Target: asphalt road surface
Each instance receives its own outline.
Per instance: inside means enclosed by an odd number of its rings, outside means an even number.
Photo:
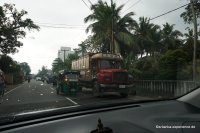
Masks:
[[[54,87],[50,84],[44,83],[41,81],[30,80],[32,81],[30,83],[26,82],[11,90],[6,92],[3,99],[3,103],[0,104],[0,115],[14,113],[20,113],[30,111],[34,111],[42,109],[49,109],[54,108],[65,107],[76,106],[90,103],[116,101],[138,100],[145,99],[140,97],[134,96],[130,96],[127,98],[121,98],[120,95],[116,94],[108,94],[100,98],[96,97],[93,96],[90,89],[84,89],[83,92],[82,92],[75,96],[60,94],[62,95],[58,95],[57,96],[55,87]]]

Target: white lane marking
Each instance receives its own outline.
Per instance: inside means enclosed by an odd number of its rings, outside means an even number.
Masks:
[[[41,84],[42,87],[44,84]]]
[[[13,91],[22,86],[22,85],[19,86],[5,93],[4,95],[6,95]]]
[[[50,92],[53,94],[55,92]]]
[[[78,105],[78,103],[77,103],[71,99],[67,97],[64,97],[71,102],[76,105]]]
[[[44,95],[42,93],[39,95]]]

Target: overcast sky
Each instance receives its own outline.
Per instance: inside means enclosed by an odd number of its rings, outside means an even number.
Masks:
[[[30,66],[33,74],[38,72],[38,71],[43,65],[50,69],[53,61],[57,56],[57,53],[61,46],[65,46],[74,48],[78,48],[77,47],[79,43],[87,38],[88,34],[86,34],[84,29],[87,25],[83,22],[84,18],[90,14],[91,12],[85,4],[80,0],[0,0],[0,4],[2,5],[5,3],[12,3],[16,4],[16,9],[23,9],[28,11],[28,17],[38,24],[47,26],[49,24],[66,24],[64,25],[56,25],[59,27],[69,27],[67,28],[59,28],[41,27],[40,31],[28,32],[26,37],[21,41],[24,43],[24,47],[19,48],[19,52],[11,56],[18,62],[27,62]],[[119,5],[127,2],[122,11],[122,15],[132,11],[136,14],[133,18],[137,21],[139,17],[143,16],[152,18],[163,13],[176,8],[190,2],[187,0],[128,0],[113,0]],[[171,24],[175,24],[177,29],[183,32],[185,31],[186,25],[184,25],[182,18],[179,17],[184,8],[153,20],[152,21],[153,23],[161,25],[167,22]],[[88,4],[86,5],[90,6],[89,0],[84,0]],[[90,0],[93,3],[97,2],[97,0]],[[134,4],[134,6],[129,9],[129,7]],[[105,0],[108,1],[110,4],[110,0]]]

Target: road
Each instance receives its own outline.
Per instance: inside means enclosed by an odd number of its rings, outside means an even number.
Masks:
[[[21,113],[21,112],[37,110],[42,109],[46,109],[64,107],[76,106],[90,103],[95,102],[100,102],[115,101],[120,100],[118,101],[136,100],[140,100],[145,98],[143,98],[130,96],[127,98],[121,98],[119,95],[115,94],[108,94],[101,98],[96,97],[92,96],[92,94],[90,90],[85,90],[81,93],[76,96],[58,95],[56,93],[56,89],[52,85],[44,83],[40,81],[31,80],[31,82],[30,83],[26,82],[13,89],[6,92],[3,99],[3,103],[0,104],[0,115],[4,114],[13,113]]]

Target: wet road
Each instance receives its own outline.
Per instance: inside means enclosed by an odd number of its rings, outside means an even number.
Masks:
[[[83,89],[83,92],[75,96],[59,95],[56,94],[56,89],[52,85],[44,83],[40,81],[31,80],[30,84],[26,82],[11,90],[6,92],[3,99],[3,103],[0,104],[0,115],[14,113],[18,113],[37,110],[43,109],[47,109],[63,107],[77,106],[90,103],[106,102],[111,101],[119,101],[119,102],[123,101],[132,100],[136,101],[138,100],[145,99],[135,96],[130,96],[127,98],[121,98],[120,95],[116,94],[108,94],[101,98],[95,97],[92,95],[91,90]]]
[[[52,85],[44,83],[40,81],[37,81],[33,80],[29,83],[25,82],[25,83],[5,93],[3,100],[3,103],[0,104],[0,114],[6,113],[10,113],[17,112],[33,110],[40,109],[45,109],[58,107],[69,106],[73,106],[77,104],[77,103],[73,101],[69,98],[66,96],[61,95],[57,95],[56,92],[55,88],[52,87]]]

